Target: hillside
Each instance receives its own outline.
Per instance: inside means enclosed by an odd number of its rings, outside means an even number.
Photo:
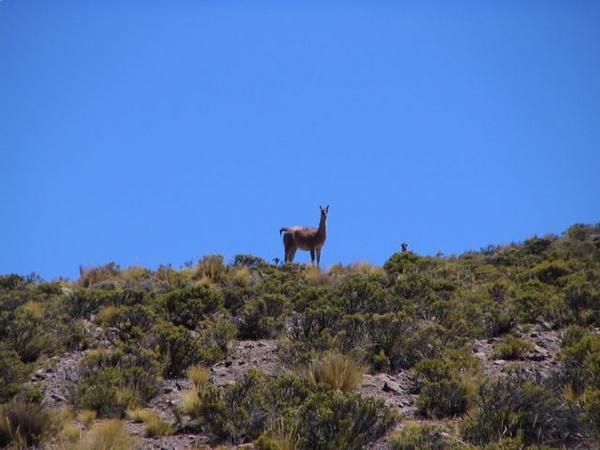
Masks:
[[[532,237],[525,242],[488,248],[454,257],[428,257],[409,252],[394,253],[381,268],[366,264],[336,265],[325,271],[298,264],[275,265],[255,256],[239,255],[228,265],[221,256],[205,256],[195,265],[179,269],[163,266],[154,271],[138,267],[121,269],[115,264],[82,269],[79,280],[46,282],[34,276],[0,275],[0,446],[64,449],[139,448],[166,449],[236,447],[267,449],[420,449],[485,448],[489,449],[550,448],[598,448],[600,437],[600,226],[574,225],[559,236]]]

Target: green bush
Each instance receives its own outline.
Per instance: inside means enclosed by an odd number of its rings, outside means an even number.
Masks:
[[[288,303],[284,296],[280,294],[265,294],[262,297],[248,301],[242,309],[239,330],[240,338],[245,339],[251,339],[268,338],[277,336],[283,328],[285,316],[284,315],[288,309]]]
[[[507,335],[504,340],[496,345],[492,357],[500,359],[511,360],[522,359],[526,354],[534,349],[534,344],[512,335]]]
[[[251,370],[238,383],[220,388],[209,386],[200,393],[199,411],[197,415],[201,418],[202,429],[209,432],[217,440],[225,440],[235,443],[256,439],[266,428],[270,424],[279,417],[298,408],[304,401],[310,393],[308,382],[297,377],[291,376],[283,376],[270,381],[262,372]]]
[[[76,290],[73,295],[69,297],[70,316],[81,318],[87,318],[92,314],[97,314],[102,307],[113,305],[117,306],[121,305],[128,306],[144,303],[146,299],[146,293],[138,290],[110,290],[86,288]]]
[[[478,445],[482,445],[496,441],[503,437],[519,437],[526,444],[542,444],[546,442],[565,442],[576,435],[580,427],[577,418],[576,412],[560,400],[560,396],[531,381],[519,373],[514,372],[505,377],[495,380],[491,380],[481,385],[476,400],[477,409],[473,417],[465,422],[463,426],[463,436],[469,441]]]
[[[191,333],[188,329],[183,326],[176,326],[168,322],[162,322],[156,328],[152,348],[157,348],[160,354],[164,375],[170,378],[183,376],[186,369],[191,365],[202,361],[204,353],[200,340]]]
[[[600,389],[596,388],[588,388],[582,396],[582,402],[584,414],[584,419],[588,421],[592,426],[596,438],[600,440]]]
[[[320,450],[331,449],[361,449],[381,437],[395,424],[397,417],[389,409],[385,408],[382,400],[362,397],[354,394],[345,394],[339,391],[329,391],[329,392],[312,395],[301,408],[299,414],[299,421],[301,425],[300,438],[300,448]]]
[[[18,354],[12,350],[0,349],[0,402],[4,402],[10,399],[20,390],[20,386],[26,381],[29,370],[27,366],[21,361]]]
[[[157,394],[160,386],[159,367],[155,354],[151,351],[140,349],[126,349],[113,351],[99,351],[88,354],[81,363],[81,379],[79,383],[76,398],[76,404],[80,407],[97,411],[100,416],[107,417],[121,416],[126,409],[142,404]]]
[[[452,417],[464,414],[468,408],[470,399],[468,387],[464,383],[454,380],[441,380],[437,381],[427,382],[422,388],[417,401],[417,406],[420,413],[427,417],[435,418]]]
[[[590,333],[579,327],[571,327],[565,334],[563,341],[563,346],[560,353],[561,367],[560,377],[563,383],[570,385],[576,393],[581,393],[588,387],[600,388],[600,335]]]
[[[199,325],[200,321],[210,314],[214,313],[220,309],[223,305],[223,296],[218,290],[200,285],[197,286],[174,290],[166,294],[164,298],[164,303],[166,310],[166,318],[170,321],[177,325],[182,325],[190,329],[194,329]]]

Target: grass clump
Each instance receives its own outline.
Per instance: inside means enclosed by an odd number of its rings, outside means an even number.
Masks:
[[[254,444],[258,450],[295,450],[299,448],[300,438],[298,431],[298,425],[291,420],[282,418],[280,418],[274,422],[268,430],[261,434]]]
[[[171,424],[162,420],[157,412],[148,408],[139,408],[126,411],[126,414],[128,418],[136,422],[143,422],[145,426],[145,433],[147,437],[163,436],[165,435],[172,434],[174,430]]]
[[[189,380],[193,383],[194,387],[199,390],[201,389],[208,383],[210,375],[210,371],[206,367],[197,365],[191,365],[186,371],[187,376]]]
[[[77,420],[86,428],[90,428],[93,424],[95,421],[97,416],[97,412],[95,410],[91,410],[83,409],[78,412],[76,416]]]
[[[401,431],[394,435],[390,440],[390,446],[392,450],[448,450],[465,448],[454,440],[438,426],[426,424],[409,423],[404,426]]]
[[[318,359],[313,361],[310,365],[307,372],[308,379],[317,386],[322,384],[327,386],[331,389],[346,392],[351,392],[355,390],[360,386],[363,377],[366,372],[366,366],[353,360],[349,357],[336,352],[326,352]]]
[[[0,406],[0,446],[7,447],[11,445],[20,448],[25,448],[41,445],[44,441],[56,428],[56,424],[51,413],[38,404],[32,403],[28,403],[15,400]]]
[[[510,360],[523,359],[526,354],[531,351],[536,347],[532,343],[515,336],[508,334],[503,342],[496,345],[493,353],[493,357],[499,359]]]
[[[78,443],[77,448],[83,450],[129,450],[137,448],[137,444],[133,437],[128,433],[124,422],[117,419],[111,419],[95,424],[84,436],[82,440]]]

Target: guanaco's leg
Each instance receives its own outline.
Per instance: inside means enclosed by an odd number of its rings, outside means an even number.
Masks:
[[[310,249],[311,260],[311,264],[314,265],[315,259],[315,251],[314,249]]]
[[[289,262],[293,262],[297,248],[295,247],[291,247],[289,253],[289,257],[287,261]]]
[[[318,248],[316,250],[316,258],[317,262],[317,266],[318,268],[320,264],[320,260],[321,250],[322,249]]]

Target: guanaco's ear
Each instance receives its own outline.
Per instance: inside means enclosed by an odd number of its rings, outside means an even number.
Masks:
[[[326,212],[328,212],[329,206],[328,204],[325,209]]]

